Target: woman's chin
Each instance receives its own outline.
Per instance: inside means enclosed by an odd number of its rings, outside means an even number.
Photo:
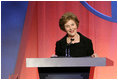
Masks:
[[[70,37],[74,37],[76,35],[74,34],[69,34]]]

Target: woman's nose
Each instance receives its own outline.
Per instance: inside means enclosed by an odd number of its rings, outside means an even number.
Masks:
[[[72,26],[70,26],[70,29],[72,29]]]

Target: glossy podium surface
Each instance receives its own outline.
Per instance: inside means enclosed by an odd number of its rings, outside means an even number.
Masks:
[[[65,58],[26,58],[26,67],[88,67],[92,66],[90,67],[95,66],[105,66],[106,64],[106,58],[94,58],[88,57],[74,58],[70,57],[70,58],[63,57]]]
[[[56,58],[27,58],[26,61],[26,67],[38,67],[39,75],[41,79],[88,79],[89,77],[90,67],[99,66],[106,66],[106,58],[101,58],[97,57],[99,58],[83,57],[78,57],[80,58],[74,57],[60,57]]]

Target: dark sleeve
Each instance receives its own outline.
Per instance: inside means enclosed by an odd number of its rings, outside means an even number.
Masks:
[[[92,41],[90,40],[89,39],[88,46],[87,55],[90,56],[94,53]]]
[[[61,56],[61,47],[59,42],[56,42],[55,54],[59,56]]]

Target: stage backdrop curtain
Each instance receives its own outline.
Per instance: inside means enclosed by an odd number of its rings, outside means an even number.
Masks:
[[[25,22],[23,31],[22,36],[21,44],[20,45],[19,54],[18,56],[15,70],[14,75],[16,75],[15,79],[16,78],[25,79],[37,79],[39,78],[38,73],[38,69],[36,68],[26,68],[26,58],[51,58],[49,57],[53,54],[55,54],[55,45],[56,41],[61,39],[66,33],[60,30],[59,25],[59,20],[62,15],[66,12],[71,12],[75,14],[78,18],[80,22],[78,30],[80,32],[84,35],[92,40],[93,44],[93,48],[95,53],[97,53],[99,57],[106,57],[110,59],[114,62],[114,66],[96,67],[93,69],[91,67],[90,78],[99,79],[115,79],[117,75],[117,29],[117,23],[110,22],[101,18],[96,16],[90,12],[78,1],[42,1],[34,2],[36,1],[31,2],[31,0],[28,5],[28,7]],[[106,15],[111,16],[111,2],[109,1],[92,1],[88,2],[90,5],[100,12]]]

